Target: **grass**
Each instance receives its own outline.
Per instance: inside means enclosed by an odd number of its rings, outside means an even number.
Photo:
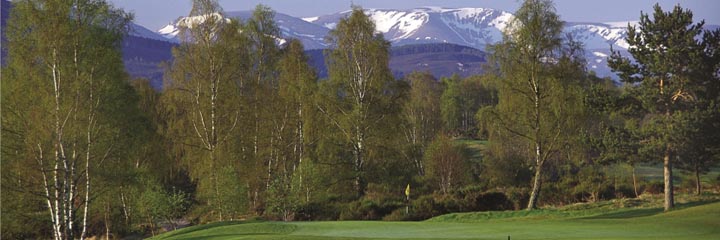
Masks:
[[[191,227],[163,234],[153,239],[507,239],[509,235],[513,239],[720,239],[720,202],[713,200],[696,201],[678,204],[678,209],[665,213],[653,201],[624,199],[591,204],[578,204],[556,208],[531,211],[514,211],[461,213],[442,215],[423,222],[340,221],[332,222],[276,222],[266,221],[223,222]]]

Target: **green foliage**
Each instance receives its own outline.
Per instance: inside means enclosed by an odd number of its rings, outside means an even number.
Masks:
[[[147,219],[151,225],[157,226],[160,222],[165,221],[169,222],[174,228],[176,227],[174,221],[184,216],[190,206],[189,197],[185,193],[176,190],[168,191],[164,190],[159,184],[151,182],[145,182],[146,189],[141,194],[137,201],[138,201],[137,206],[140,219]]]
[[[478,213],[445,215],[425,223],[393,223],[409,234],[388,233],[382,222],[305,223],[223,222],[181,230],[160,237],[180,238],[229,237],[239,233],[261,238],[369,237],[467,237],[490,232],[489,238],[503,237],[508,231],[531,237],[556,237],[559,228],[597,225],[599,230],[626,229],[618,233],[656,237],[693,236],[691,229],[713,237],[716,220],[703,216],[690,219],[685,232],[668,234],[667,218],[651,217],[610,224],[598,218],[626,218],[659,214],[660,201],[651,195],[664,192],[657,167],[644,164],[665,155],[681,170],[684,189],[718,183],[710,173],[719,160],[720,84],[718,80],[720,30],[701,32],[703,23],[693,24],[691,13],[678,7],[668,14],[656,7],[653,19],[643,13],[639,28],[630,28],[629,40],[634,62],[615,53],[609,63],[628,84],[618,89],[610,79],[601,79],[585,72],[580,45],[560,33],[563,24],[549,0],[527,0],[522,4],[501,43],[490,47],[488,75],[463,78],[455,76],[438,81],[428,73],[413,73],[396,82],[388,67],[390,43],[375,31],[375,25],[359,6],[330,33],[331,50],[326,50],[330,79],[318,82],[299,39],[278,46],[280,33],[273,10],[260,4],[245,22],[225,19],[216,0],[195,0],[190,15],[205,15],[205,20],[180,26],[182,43],[173,50],[174,60],[168,64],[163,92],[156,92],[144,78],[128,82],[121,63],[120,44],[131,16],[100,1],[16,0],[7,28],[8,66],[3,66],[2,97],[2,236],[9,238],[64,238],[148,236],[168,224],[175,228],[179,221],[197,223],[258,217],[276,220],[423,220],[450,212],[483,211]],[[538,206],[570,205],[566,208],[508,212],[492,212]],[[444,222],[484,222],[489,228],[460,224],[450,232]],[[531,234],[515,229],[518,223],[530,223]],[[631,231],[622,227],[630,223],[646,224]],[[412,185],[409,199],[403,194],[406,184]],[[706,202],[708,193],[692,199]],[[531,219],[552,219],[538,224]],[[348,237],[346,226],[355,228]],[[54,214],[54,203],[62,213]],[[618,209],[639,206],[643,209]]]
[[[333,46],[332,50],[328,50],[326,59],[330,78],[322,95],[318,107],[328,120],[333,128],[340,133],[343,143],[352,156],[351,163],[354,178],[352,184],[357,197],[364,195],[368,177],[366,169],[372,165],[382,163],[385,155],[392,152],[384,147],[396,138],[397,131],[386,131],[384,130],[398,125],[392,124],[399,119],[400,101],[404,95],[404,91],[393,78],[388,66],[390,43],[383,38],[382,34],[375,34],[375,25],[360,7],[354,7],[352,13],[346,18],[341,19],[335,29],[330,32],[329,41]]]
[[[479,133],[477,128],[479,119],[476,119],[475,115],[480,108],[497,104],[497,93],[492,87],[488,86],[490,80],[488,76],[475,76],[462,79],[456,74],[451,77],[442,79],[444,90],[441,97],[441,109],[445,130],[454,135],[459,135],[469,137],[477,137]]]
[[[173,49],[174,60],[168,68],[163,104],[168,123],[166,137],[176,142],[174,151],[183,161],[189,170],[190,175],[197,183],[198,198],[209,207],[209,211],[215,219],[233,218],[240,212],[239,207],[245,205],[239,202],[244,194],[240,193],[242,189],[234,167],[239,157],[231,152],[234,148],[231,144],[240,140],[240,117],[241,89],[238,83],[242,83],[247,61],[245,53],[247,41],[245,36],[240,34],[241,24],[235,20],[227,21],[219,14],[220,10],[217,1],[205,0],[193,1],[192,15],[208,15],[205,21],[188,23],[188,26],[181,26],[181,34],[183,41],[179,46]]]
[[[2,169],[3,192],[21,197],[24,201],[16,206],[2,204],[3,215],[13,216],[13,208],[28,212],[17,215],[19,221],[38,229],[24,229],[21,225],[15,230],[33,232],[39,235],[12,232],[7,236],[48,238],[84,238],[98,233],[95,226],[102,208],[93,204],[94,199],[111,199],[113,189],[132,175],[132,158],[136,156],[133,148],[143,144],[135,135],[142,136],[147,129],[134,127],[145,120],[137,108],[137,96],[128,83],[122,62],[121,45],[132,16],[100,0],[69,1],[41,0],[15,1],[5,31],[8,40],[4,46],[8,51],[7,66],[3,66],[2,99],[3,164]],[[3,225],[12,226],[6,220],[3,216]]]
[[[439,134],[429,147],[425,159],[428,170],[428,176],[437,185],[440,192],[446,194],[450,191],[460,186],[469,180],[470,174],[468,166],[469,157],[469,152],[464,145],[454,144],[450,138],[443,134]]]
[[[535,207],[543,176],[542,172],[546,162],[564,158],[570,154],[560,152],[575,141],[574,137],[585,123],[581,83],[584,78],[582,52],[579,45],[571,39],[563,39],[561,33],[562,25],[552,3],[546,0],[528,0],[523,3],[509,26],[510,31],[505,34],[502,42],[491,47],[490,66],[498,76],[491,78],[498,92],[498,104],[480,109],[477,116],[481,120],[481,129],[487,129],[490,141],[506,146],[516,145],[520,149],[516,154],[527,157],[535,172],[533,188],[528,209]]]
[[[422,159],[428,146],[437,134],[442,128],[442,123],[440,105],[440,95],[443,88],[430,73],[414,72],[404,78],[411,85],[408,94],[408,98],[403,107],[402,113],[404,120],[401,126],[407,148],[404,154],[409,161],[413,163],[419,176],[425,175],[425,168]]]
[[[690,159],[707,159],[713,154],[705,149],[716,149],[716,143],[710,143],[701,136],[694,134],[693,128],[702,125],[703,119],[711,119],[710,115],[717,115],[717,108],[710,109],[711,114],[707,115],[702,113],[717,100],[716,93],[708,94],[710,89],[717,89],[718,56],[716,51],[720,36],[720,30],[702,32],[704,21],[693,23],[693,13],[677,5],[669,12],[664,12],[659,4],[655,4],[652,18],[647,14],[642,12],[638,26],[628,26],[627,42],[631,46],[628,50],[634,60],[621,56],[619,52],[614,52],[608,60],[609,66],[627,83],[632,84],[629,88],[646,113],[641,124],[642,153],[655,153],[656,159],[662,157],[667,174],[665,178],[666,210],[673,208],[672,166],[674,162],[686,162]],[[712,161],[699,160],[695,165],[707,165]],[[718,129],[707,125],[709,131],[713,132]],[[688,150],[696,146],[703,146],[696,149]],[[700,153],[693,157],[692,152]],[[697,137],[685,138],[692,135]],[[701,140],[696,142],[691,139]]]

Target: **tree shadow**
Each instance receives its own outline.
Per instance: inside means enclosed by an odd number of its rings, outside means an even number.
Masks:
[[[598,215],[582,218],[583,219],[615,219],[628,218],[643,217],[655,215],[663,212],[663,208],[644,208],[638,209],[627,210]]]
[[[657,208],[642,208],[623,210],[615,212],[604,214],[581,218],[582,219],[614,219],[629,218],[644,217],[656,215],[664,212],[664,208],[659,207]],[[684,203],[676,203],[675,207],[672,211],[676,211],[682,209],[704,205],[718,202],[719,200],[703,200],[705,201],[700,201]]]

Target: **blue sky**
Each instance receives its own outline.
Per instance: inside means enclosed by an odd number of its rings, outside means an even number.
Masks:
[[[408,9],[425,6],[456,7],[486,7],[513,12],[520,6],[520,1],[514,0],[263,0],[220,0],[220,5],[227,11],[254,9],[255,5],[262,3],[269,6],[276,11],[298,17],[307,17],[333,13],[349,9],[351,3],[367,8],[379,8]],[[563,20],[573,22],[600,22],[638,20],[640,11],[650,12],[654,3],[659,2],[663,9],[669,9],[679,3],[682,7],[691,9],[695,20],[705,19],[707,23],[720,25],[720,1],[716,0],[609,0],[554,0],[556,7]],[[188,14],[191,7],[191,0],[108,0],[116,6],[135,13],[136,22],[152,30],[156,30],[177,18]]]

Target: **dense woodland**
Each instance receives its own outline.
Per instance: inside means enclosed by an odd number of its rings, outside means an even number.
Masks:
[[[489,47],[485,75],[437,79],[429,73],[415,72],[397,80],[388,67],[390,43],[375,31],[375,25],[359,6],[330,33],[331,48],[325,51],[328,78],[319,79],[307,60],[302,44],[294,39],[280,45],[280,31],[269,8],[259,5],[247,21],[224,18],[217,0],[194,0],[191,16],[203,16],[201,21],[186,21],[181,32],[182,43],[173,49],[173,61],[166,63],[163,90],[157,91],[144,79],[130,79],[123,69],[120,48],[132,16],[102,0],[14,0],[6,30],[7,63],[2,69],[2,238],[29,238],[82,239],[94,236],[150,236],[179,225],[254,218],[277,220],[420,220],[448,212],[526,209],[614,198],[633,198],[643,194],[665,194],[665,210],[673,209],[673,191],[701,193],[711,186],[716,192],[720,178],[702,183],[700,177],[718,165],[720,153],[720,30],[709,31],[680,5],[667,12],[656,5],[653,13],[642,13],[638,25],[628,27],[629,57],[617,52],[607,59],[623,83],[597,77],[584,68],[583,46],[561,32],[563,23],[550,0],[525,0],[500,43]],[[647,181],[636,177],[635,166],[663,166],[664,182]],[[677,178],[678,169],[688,172],[691,178]]]

